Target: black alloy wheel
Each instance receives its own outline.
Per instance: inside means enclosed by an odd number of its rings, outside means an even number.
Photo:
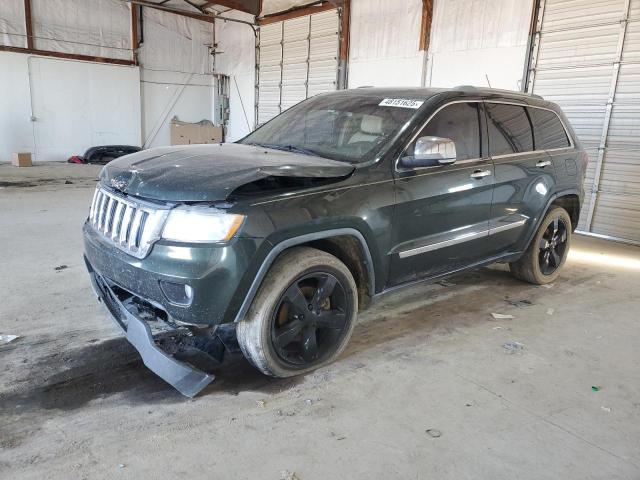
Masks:
[[[347,296],[345,288],[335,276],[330,273],[321,271],[307,274],[293,281],[279,300],[273,314],[271,332],[271,341],[273,349],[282,362],[296,368],[308,367],[321,362],[336,351],[341,344],[348,326],[347,317]]]
[[[562,218],[556,218],[549,224],[542,237],[539,244],[539,253],[538,257],[540,270],[543,275],[551,275],[560,267],[564,258],[567,246],[568,234],[568,228]]]

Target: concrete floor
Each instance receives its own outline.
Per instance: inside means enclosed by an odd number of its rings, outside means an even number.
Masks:
[[[331,479],[381,478],[442,479],[640,479],[640,249],[578,236],[561,279],[548,289],[514,281],[502,265],[452,277],[449,283],[418,286],[390,297],[362,316],[349,348],[337,363],[301,378],[277,381],[260,375],[241,358],[233,358],[215,372],[219,379],[194,400],[187,400],[143,367],[136,353],[121,337],[91,293],[83,265],[80,230],[90,202],[97,167],[58,165],[20,170],[0,164],[0,333],[22,335],[18,340],[0,348],[0,479],[84,478]],[[520,341],[523,349],[510,354],[502,345]],[[491,312],[514,315],[513,320],[493,320]],[[517,307],[504,300],[529,300],[531,305]]]

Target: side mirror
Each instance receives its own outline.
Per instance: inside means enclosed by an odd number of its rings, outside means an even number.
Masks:
[[[456,149],[455,144],[451,139],[447,138],[428,136],[417,138],[415,145],[414,151],[412,156],[406,156],[401,159],[402,166],[410,168],[424,167],[453,164],[456,160]]]

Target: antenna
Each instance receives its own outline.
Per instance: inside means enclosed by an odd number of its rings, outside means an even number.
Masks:
[[[492,88],[490,82],[488,75],[489,74],[485,74],[485,75],[489,88]]]

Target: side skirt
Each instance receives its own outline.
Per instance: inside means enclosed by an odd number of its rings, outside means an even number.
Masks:
[[[503,254],[489,258],[473,264],[450,271],[408,282],[392,287],[388,288],[373,296],[372,303],[373,304],[381,300],[385,296],[422,283],[427,283],[462,272],[476,269],[496,263],[505,262],[511,262],[517,260],[524,252],[509,253]]]

